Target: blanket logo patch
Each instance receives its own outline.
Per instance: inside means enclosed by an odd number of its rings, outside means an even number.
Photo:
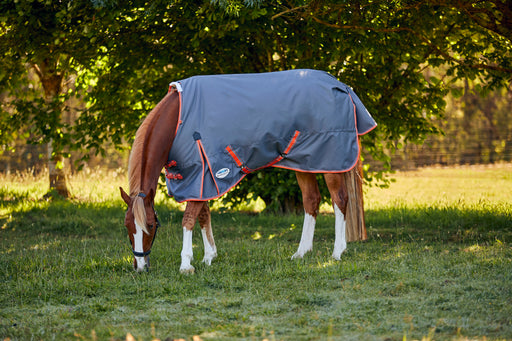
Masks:
[[[216,172],[215,177],[221,179],[226,177],[230,172],[231,171],[227,168],[223,168]]]

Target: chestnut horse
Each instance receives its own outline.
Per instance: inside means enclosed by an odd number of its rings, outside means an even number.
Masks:
[[[137,131],[129,159],[129,194],[120,188],[122,198],[128,206],[125,218],[125,223],[131,243],[134,256],[133,268],[139,272],[149,269],[149,255],[159,224],[153,204],[158,181],[161,171],[168,161],[168,158],[180,120],[179,116],[181,103],[179,92],[172,88],[149,114]],[[183,235],[183,244],[180,271],[184,273],[195,272],[191,262],[193,258],[192,239],[192,230],[197,219],[201,228],[204,246],[204,261],[208,266],[217,255],[217,251],[212,231],[208,200],[192,200],[187,203],[182,221]],[[301,190],[305,214],[301,239],[297,251],[291,258],[302,258],[307,252],[312,250],[316,218],[318,214],[321,197],[315,173],[296,171],[296,177]],[[335,216],[335,239],[332,257],[338,261],[347,247],[345,232],[348,196],[343,172],[332,172],[323,174],[332,200]]]

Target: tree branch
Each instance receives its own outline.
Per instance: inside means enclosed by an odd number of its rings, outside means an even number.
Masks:
[[[277,14],[272,17],[274,19],[290,13],[302,11],[298,15],[305,19],[309,18],[320,24],[334,29],[345,30],[356,30],[386,33],[406,32],[413,35],[422,42],[430,47],[432,52],[441,56],[446,60],[457,64],[461,66],[476,69],[486,69],[505,73],[512,74],[512,69],[504,67],[482,63],[471,64],[462,59],[458,59],[442,48],[433,43],[430,39],[417,31],[408,27],[394,27],[390,28],[382,27],[375,27],[355,25],[342,25],[322,20],[319,16],[314,14],[314,10],[308,11],[312,13],[306,13],[305,9],[310,7],[310,4],[290,8]],[[474,2],[457,1],[455,6],[464,13],[477,25],[501,35],[506,38],[510,39],[504,30],[499,28],[494,21],[499,21],[495,14],[486,8],[473,7]],[[437,5],[445,7],[448,5],[443,1],[434,1]],[[334,9],[332,7],[326,14],[332,13]],[[482,14],[490,20],[483,18],[477,14]],[[508,19],[504,17],[501,21],[507,21]],[[415,4],[413,7],[418,8],[419,4]],[[508,13],[503,12],[504,16]],[[500,6],[495,3],[498,8]]]
[[[39,78],[41,81],[43,78],[43,74],[40,68],[37,64],[33,63],[32,62],[32,66]]]
[[[271,17],[271,20],[275,20],[277,18],[286,14],[300,10],[300,9],[308,7],[310,5],[303,5],[301,6],[300,6],[288,9],[277,14]]]

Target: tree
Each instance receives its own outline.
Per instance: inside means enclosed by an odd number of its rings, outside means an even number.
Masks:
[[[383,148],[399,137],[418,140],[430,133],[437,131],[428,118],[441,115],[445,90],[441,84],[427,81],[418,70],[421,68],[421,49],[413,54],[405,53],[395,54],[395,51],[404,51],[403,45],[410,42],[392,29],[384,32],[368,32],[360,27],[367,19],[362,14],[354,17],[353,11],[340,11],[355,28],[346,30],[333,28],[310,18],[295,17],[298,14],[283,7],[283,3],[261,3],[259,7],[241,7],[236,16],[229,15],[208,2],[177,1],[170,4],[167,2],[153,2],[150,6],[130,4],[125,7],[134,9],[119,15],[116,29],[111,31],[111,39],[115,42],[109,50],[109,58],[97,85],[90,94],[95,100],[88,113],[96,118],[95,125],[108,126],[107,118],[93,112],[116,111],[115,115],[124,119],[126,131],[133,132],[140,121],[129,118],[126,113],[135,113],[140,118],[162,96],[167,82],[198,74],[210,73],[266,72],[293,68],[315,68],[329,71],[354,88],[380,123],[379,129],[363,141],[366,149],[376,158],[388,162]],[[287,211],[300,202],[297,191],[286,184],[295,183],[294,175],[276,168],[257,175],[262,182],[245,182],[229,196],[233,201],[249,192],[261,194],[269,207]],[[262,188],[276,179],[280,187],[266,196]],[[388,16],[386,13],[387,7],[375,9],[387,15],[377,22],[384,27]],[[81,120],[86,125],[93,120],[88,119]],[[155,85],[160,84],[160,90],[155,90]],[[371,141],[383,141],[376,144]]]
[[[101,20],[101,13],[88,1],[13,1],[1,0],[0,5],[0,44],[2,69],[0,73],[0,90],[8,98],[2,102],[0,109],[0,143],[7,144],[18,132],[24,132],[32,143],[46,143],[48,147],[48,162],[50,178],[50,190],[55,190],[66,198],[69,194],[65,179],[64,166],[65,148],[73,145],[73,135],[72,126],[63,120],[63,112],[70,109],[66,107],[67,100],[72,96],[77,96],[74,82],[78,72],[92,66],[99,57],[99,47],[94,30],[96,23]]]
[[[421,143],[429,134],[440,132],[436,123],[442,119],[445,106],[444,96],[450,91],[459,92],[458,87],[451,88],[458,79],[479,80],[482,92],[510,85],[512,70],[511,47],[511,1],[475,1],[462,2],[442,1],[357,1],[344,2],[324,1],[282,2],[269,16],[273,20],[269,22],[277,33],[283,46],[287,46],[287,50],[274,52],[275,59],[285,62],[288,67],[315,67],[327,69],[352,86],[360,96],[379,124],[378,130],[363,140],[366,150],[388,168],[390,158],[383,151],[392,151],[401,146],[396,141]],[[257,184],[243,184],[234,195],[256,191]],[[238,1],[221,2],[229,9],[238,11],[243,14]],[[273,173],[261,179],[267,183],[277,176]],[[441,77],[430,77],[426,70],[435,70]],[[291,29],[279,25],[280,20]],[[279,181],[286,183],[282,174]]]
[[[51,132],[40,130],[46,138],[101,151],[105,142],[123,143],[123,136],[132,137],[141,119],[163,96],[170,81],[200,74],[274,71],[295,68],[313,68],[326,70],[354,88],[379,124],[378,128],[362,140],[365,152],[389,168],[389,152],[400,147],[400,142],[421,142],[430,134],[440,132],[435,121],[442,119],[445,106],[444,96],[451,90],[454,82],[461,79],[479,80],[482,92],[509,85],[512,71],[509,1],[487,1],[471,0],[458,2],[437,0],[379,1],[366,0],[344,1],[303,1],[243,2],[239,0],[213,1],[127,1],[121,2],[98,0],[93,4],[74,1],[62,6],[82,6],[89,10],[83,16],[81,30],[73,30],[66,25],[47,33],[50,42],[60,37],[58,32],[72,32],[81,45],[73,47],[89,58],[72,59],[69,65],[80,66],[75,86],[83,95],[86,106],[73,127],[73,139],[61,137],[54,128]],[[266,198],[269,207],[275,207],[286,198],[294,199],[298,195],[287,185],[295,181],[292,174],[275,169],[257,174],[258,182],[245,182],[231,194],[233,199],[245,193],[264,193],[263,187],[277,179],[276,195]],[[9,48],[11,67],[21,69],[15,59],[28,58],[17,48],[12,48],[14,41],[4,39],[25,21],[2,17],[2,45]],[[10,3],[9,14],[16,17],[20,5]],[[72,127],[55,125],[63,133],[69,133]],[[442,76],[434,77],[427,71],[432,69]],[[67,12],[54,18],[67,18]],[[37,16],[29,16],[36,24]],[[19,124],[21,115],[14,119]]]

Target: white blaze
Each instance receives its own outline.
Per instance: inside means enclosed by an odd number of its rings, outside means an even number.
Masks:
[[[143,235],[144,233],[142,228],[136,223],[135,224],[136,228],[136,232],[133,236],[134,242],[134,251],[142,253],[143,251],[144,253],[143,246]],[[145,268],[146,262],[144,257],[139,257],[135,256],[136,261],[137,265],[137,271],[143,271]]]

